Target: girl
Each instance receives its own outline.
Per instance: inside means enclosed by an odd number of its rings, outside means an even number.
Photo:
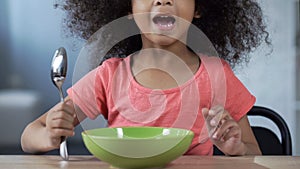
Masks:
[[[89,73],[68,90],[68,95],[63,103],[59,103],[26,127],[22,135],[22,147],[24,151],[33,153],[40,152],[45,152],[59,147],[62,136],[74,136],[74,127],[87,117],[93,119],[102,114],[107,119],[109,127],[128,126],[157,126],[186,128],[192,130],[195,134],[192,144],[186,154],[207,155],[213,155],[213,145],[217,146],[225,155],[240,155],[261,154],[260,150],[251,129],[246,115],[255,103],[255,99],[235,76],[231,69],[238,63],[249,60],[247,54],[260,45],[263,41],[269,44],[268,37],[262,18],[262,13],[258,4],[253,0],[211,0],[115,0],[79,1],[67,0],[61,6],[67,13],[68,18],[65,23],[72,35],[87,39],[102,26],[129,13],[128,22],[135,22],[142,34],[127,39],[117,44],[109,52],[105,61],[98,67]],[[185,44],[189,42],[189,31],[190,23],[194,24],[206,34],[216,49],[221,60],[206,56],[200,53],[196,53]],[[180,20],[185,20],[189,24],[181,24]],[[111,56],[118,56],[115,58],[106,59]]]

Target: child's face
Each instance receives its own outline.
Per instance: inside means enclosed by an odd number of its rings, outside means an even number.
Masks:
[[[195,14],[195,0],[132,0],[132,11],[134,19],[142,33],[142,37],[144,37],[156,44],[165,45],[171,44],[177,39],[186,40],[187,32]]]

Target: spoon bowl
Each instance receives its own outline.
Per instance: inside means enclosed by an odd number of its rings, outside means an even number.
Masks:
[[[62,86],[65,80],[67,72],[67,57],[66,50],[62,47],[60,47],[60,48],[56,50],[52,60],[51,69],[51,78],[54,85],[58,88],[60,96],[61,101],[63,101],[64,95],[63,97]]]

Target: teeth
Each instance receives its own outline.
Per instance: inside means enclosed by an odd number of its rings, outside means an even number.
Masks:
[[[170,16],[158,16],[161,18],[168,18]]]
[[[160,24],[158,25],[165,28],[169,28],[173,26],[173,24],[171,23],[167,24]]]

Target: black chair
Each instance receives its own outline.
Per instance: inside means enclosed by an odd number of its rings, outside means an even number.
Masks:
[[[270,120],[277,126],[280,131],[281,137],[281,143],[280,141],[276,134],[271,130],[267,128],[259,126],[252,126],[251,124],[251,127],[257,140],[263,155],[292,155],[292,146],[291,135],[288,127],[286,123],[282,117],[277,113],[275,111],[265,107],[258,106],[254,106],[248,113],[248,117],[253,116],[260,116],[266,118]],[[214,148],[214,155],[223,155],[223,153],[215,147]]]

